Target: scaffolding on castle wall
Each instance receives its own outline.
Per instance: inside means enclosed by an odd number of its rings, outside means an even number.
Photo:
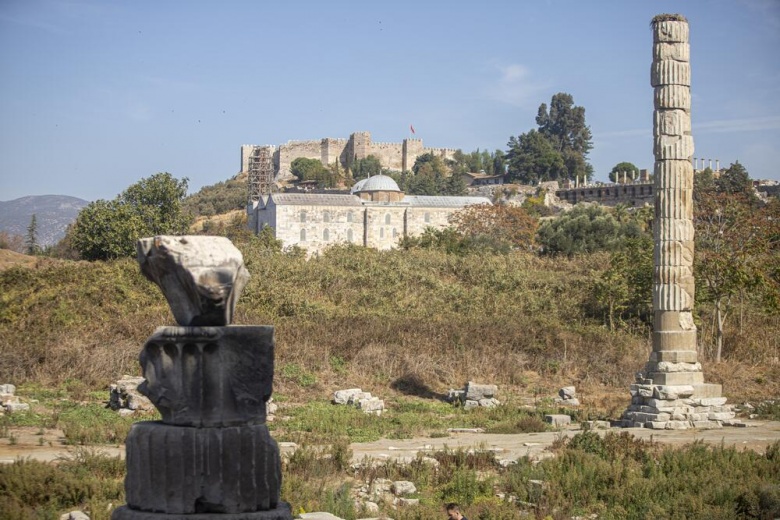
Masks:
[[[249,158],[248,171],[249,197],[250,202],[259,201],[262,195],[267,195],[271,193],[271,186],[273,179],[273,165],[271,155],[267,147],[256,147]]]

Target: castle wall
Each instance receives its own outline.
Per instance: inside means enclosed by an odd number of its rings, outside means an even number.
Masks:
[[[310,159],[322,160],[322,145],[321,141],[290,141],[279,146],[279,151],[278,168],[276,175],[276,180],[288,179],[292,177],[290,166],[291,162],[297,158],[303,157]]]
[[[654,194],[653,183],[639,183],[635,184],[617,184],[597,186],[586,186],[569,189],[557,190],[555,193],[557,197],[564,201],[574,204],[581,202],[595,202],[601,205],[612,206],[619,204],[627,204],[636,207],[640,207],[646,204],[654,204]]]
[[[300,157],[319,160],[324,166],[331,166],[338,161],[340,166],[344,168],[355,159],[363,159],[370,155],[377,156],[383,168],[402,171],[411,170],[417,158],[426,153],[431,153],[443,159],[453,159],[456,150],[448,148],[425,148],[421,139],[404,139],[401,143],[385,142],[372,142],[370,132],[354,132],[349,139],[337,138],[325,138],[318,140],[290,141],[282,145],[269,147],[272,153],[276,181],[291,179],[290,163]],[[248,171],[250,157],[257,145],[241,145],[241,172]]]
[[[369,150],[369,154],[378,157],[383,168],[387,168],[392,170],[403,171],[403,143],[381,143],[371,143]]]

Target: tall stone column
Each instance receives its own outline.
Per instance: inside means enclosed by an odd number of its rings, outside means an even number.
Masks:
[[[694,242],[693,207],[694,144],[691,129],[691,80],[689,30],[688,22],[683,16],[665,14],[654,17],[651,24],[653,35],[653,59],[651,69],[651,84],[654,89],[654,187],[655,193],[653,306],[654,310],[653,349],[649,361],[631,389],[632,404],[622,418],[624,426],[645,426],[654,428],[721,427],[721,420],[732,419],[734,414],[722,398],[720,385],[704,383],[702,368],[697,355],[697,333],[692,314],[695,288],[693,269]]]
[[[227,238],[199,236],[179,237],[162,236],[138,241],[138,257],[143,274],[159,285],[169,303],[178,326],[159,327],[142,348],[140,361],[145,381],[139,387],[161,413],[162,421],[135,422],[126,440],[127,472],[125,483],[127,505],[116,508],[111,520],[292,520],[290,505],[280,500],[281,464],[279,451],[266,426],[266,404],[271,396],[274,360],[273,328],[265,326],[230,326],[235,304],[249,277],[240,253]]]

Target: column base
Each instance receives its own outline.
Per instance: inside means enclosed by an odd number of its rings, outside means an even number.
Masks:
[[[293,520],[290,504],[281,501],[275,509],[266,511],[247,512],[228,514],[207,513],[187,514],[172,514],[149,512],[131,509],[127,506],[122,506],[114,510],[110,520],[225,520]]]

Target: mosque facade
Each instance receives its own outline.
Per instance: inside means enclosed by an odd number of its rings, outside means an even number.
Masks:
[[[474,204],[492,204],[486,197],[462,196],[421,196],[404,194],[392,178],[384,175],[376,175],[355,184],[349,194],[272,193],[253,203],[249,209],[249,225],[256,234],[265,226],[270,226],[285,248],[295,246],[305,249],[310,253],[318,252],[333,244],[348,243],[381,249],[395,248],[403,237],[420,236],[426,228],[442,229],[448,226],[450,216],[457,211]]]

